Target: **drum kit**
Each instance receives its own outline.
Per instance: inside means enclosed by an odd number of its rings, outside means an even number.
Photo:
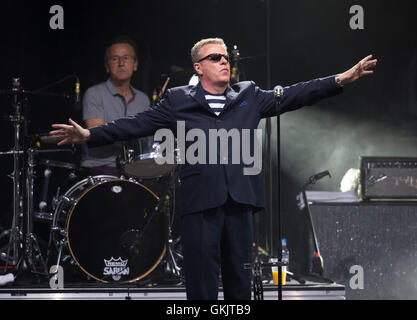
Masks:
[[[0,274],[16,268],[15,277],[30,275],[38,281],[49,280],[53,275],[49,270],[57,270],[57,266],[62,266],[66,274],[77,275],[78,282],[148,284],[156,285],[160,283],[183,283],[181,248],[179,244],[179,234],[175,234],[176,229],[180,165],[176,164],[158,165],[155,160],[160,155],[156,144],[152,152],[138,155],[135,150],[124,149],[118,163],[121,172],[121,176],[102,175],[94,176],[89,174],[89,170],[74,163],[40,158],[44,155],[61,153],[74,155],[74,148],[64,149],[56,147],[45,149],[35,146],[25,146],[22,127],[27,124],[22,98],[25,93],[21,87],[19,78],[14,78],[12,91],[14,113],[9,118],[14,127],[14,147],[11,151],[0,152],[0,156],[13,156],[14,171],[10,176],[13,181],[13,207],[11,227],[0,234],[0,238],[9,240],[0,250]],[[43,235],[44,239],[34,231],[34,222],[39,222],[47,225],[47,235]],[[51,190],[51,183],[56,171],[66,172],[55,190]],[[178,160],[179,154],[177,149],[176,154]]]
[[[73,147],[68,149],[58,148],[47,134],[36,134],[31,136],[33,143],[27,143],[27,96],[53,96],[73,100],[74,95],[50,93],[43,91],[72,78],[76,79],[75,101],[79,102],[79,80],[77,76],[70,75],[50,85],[34,91],[23,90],[20,78],[13,78],[11,90],[0,90],[0,94],[6,94],[12,97],[13,114],[7,117],[14,127],[14,145],[12,150],[0,152],[0,156],[12,156],[14,170],[10,177],[13,181],[13,205],[10,229],[0,229],[0,263],[0,275],[15,267],[16,278],[27,273],[40,279],[45,276],[49,280],[51,276],[50,270],[57,270],[57,266],[66,266],[65,274],[72,270],[84,280],[105,283],[135,283],[139,281],[154,284],[158,282],[180,283],[184,280],[182,265],[177,207],[180,194],[179,164],[160,165],[155,160],[161,156],[156,143],[151,152],[140,154],[123,143],[123,149],[116,162],[121,176],[105,175],[90,175],[89,170],[71,162],[46,159],[41,155],[71,154],[72,158],[77,150]],[[171,79],[184,75],[188,77],[194,71],[182,70],[161,76],[166,79],[162,89],[152,102],[152,107],[162,97]],[[231,53],[233,63],[231,83],[239,82],[238,62],[252,57],[241,57],[236,45]],[[34,222],[44,222],[47,226],[46,242],[35,231]],[[194,84],[199,81],[194,74],[188,84]],[[175,159],[181,164],[179,151],[175,149]],[[58,170],[58,185],[51,185]],[[54,148],[43,149],[40,142]],[[3,247],[4,238],[8,240]],[[39,203],[35,211],[35,202]]]

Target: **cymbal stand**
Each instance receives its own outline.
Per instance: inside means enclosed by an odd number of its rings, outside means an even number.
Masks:
[[[14,170],[11,176],[13,180],[13,215],[8,246],[7,247],[7,253],[0,253],[0,257],[5,260],[4,273],[9,267],[9,263],[17,267],[17,273],[27,270],[29,266],[32,272],[36,270],[35,259],[39,259],[45,269],[46,270],[35,235],[33,233],[33,204],[34,150],[32,149],[27,153],[21,137],[21,126],[27,123],[25,117],[22,113],[23,104],[22,99],[23,90],[21,85],[20,78],[13,78],[13,85],[12,89],[14,114],[9,117],[14,126],[14,150],[0,154],[13,154]],[[25,178],[25,165],[24,165],[26,154],[28,155],[28,166]],[[26,181],[26,208],[24,208],[24,193],[23,189]]]
[[[36,268],[40,267],[44,270],[43,274],[46,275],[47,273],[47,268],[45,260],[43,259],[37,239],[33,231],[33,225],[34,207],[33,203],[34,195],[34,171],[35,163],[34,158],[36,151],[31,147],[28,151],[28,163],[26,180],[27,200],[26,231],[25,255],[28,264],[32,271],[32,272],[36,273]],[[41,263],[41,266],[36,266],[35,262]]]
[[[176,256],[181,258],[180,254],[175,251],[174,246],[174,242],[172,236],[172,225],[175,212],[175,193],[176,186],[179,181],[179,174],[177,169],[172,172],[169,183],[168,190],[163,196],[162,203],[162,209],[165,216],[166,240],[166,245],[167,251],[164,259],[165,267],[165,273],[169,274],[183,281],[183,278],[181,272],[181,268],[182,267],[178,266]]]
[[[14,114],[10,116],[10,120],[13,124],[14,128],[14,147],[12,151],[2,153],[4,154],[13,154],[13,160],[14,170],[11,176],[13,183],[13,214],[12,223],[9,235],[9,242],[7,248],[7,253],[2,252],[0,256],[6,263],[4,267],[4,273],[9,268],[9,264],[14,265],[18,264],[20,253],[23,247],[23,237],[22,224],[21,224],[24,213],[23,205],[22,188],[23,171],[21,164],[24,158],[24,151],[22,150],[21,131],[21,125],[24,123],[25,119],[21,112],[22,104],[20,98],[22,90],[19,78],[12,78],[13,86],[12,90],[13,98],[13,104]]]

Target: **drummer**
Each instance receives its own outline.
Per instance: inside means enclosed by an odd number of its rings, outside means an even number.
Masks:
[[[117,119],[136,114],[147,110],[150,106],[150,101],[148,97],[145,93],[134,88],[131,84],[131,80],[134,73],[138,69],[137,46],[133,39],[127,36],[119,36],[111,41],[106,47],[104,59],[104,67],[109,76],[107,81],[97,84],[89,88],[85,93],[83,97],[83,119],[87,128],[89,128],[107,123]],[[152,137],[138,139],[139,141],[132,141],[123,143],[118,142],[102,147],[88,148],[84,144],[83,147],[81,165],[90,169],[92,175],[103,175],[120,176],[121,173],[117,165],[117,157],[123,155],[123,147],[133,149],[138,153],[143,153],[151,149],[152,141]]]

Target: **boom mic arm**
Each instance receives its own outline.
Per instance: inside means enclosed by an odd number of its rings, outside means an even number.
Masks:
[[[319,180],[325,177],[325,176],[329,176],[331,179],[331,175],[329,171],[327,170],[322,172],[321,172],[311,176],[308,181],[310,185],[311,184],[314,184]]]

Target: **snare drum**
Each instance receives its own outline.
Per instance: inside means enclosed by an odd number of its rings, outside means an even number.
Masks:
[[[123,179],[112,176],[94,176],[85,179],[77,183],[63,195],[54,213],[52,232],[51,238],[58,249],[63,244],[78,268],[89,277],[102,282],[133,282],[143,278],[153,271],[161,261],[166,251],[166,243],[165,220],[163,214],[157,210],[158,198],[151,190],[135,181]]]
[[[136,156],[132,150],[128,151],[128,158],[126,162],[123,166],[123,173],[129,176],[141,179],[154,179],[168,176],[171,173],[177,169],[180,162],[180,154],[178,149],[175,149],[172,161],[174,163],[168,163],[160,164],[163,160],[167,160],[163,156],[159,150],[159,143],[154,143],[152,147],[152,152],[137,155]]]

